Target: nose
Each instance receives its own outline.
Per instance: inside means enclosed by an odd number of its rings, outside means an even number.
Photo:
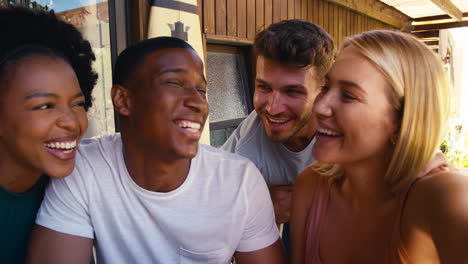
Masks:
[[[265,108],[269,115],[274,116],[282,113],[283,104],[282,101],[281,94],[278,92],[274,91],[273,93],[268,96],[268,100],[267,103],[266,108]]]
[[[313,110],[312,110],[315,116],[319,119],[324,119],[324,118],[332,116],[333,112],[332,108],[333,102],[333,95],[330,91],[326,93],[320,93],[316,98],[314,103]]]
[[[62,128],[66,130],[73,131],[77,130],[79,126],[79,121],[77,115],[73,110],[71,107],[64,107],[61,109],[59,109],[60,113],[57,121],[57,125]]]
[[[206,99],[206,95],[198,90],[196,87],[188,87],[184,90],[186,90],[186,94],[184,102],[185,106],[192,109],[193,111],[203,113],[203,114],[208,113],[208,104]]]

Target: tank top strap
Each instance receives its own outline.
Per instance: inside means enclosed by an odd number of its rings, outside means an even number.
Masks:
[[[391,263],[401,263],[403,264],[410,263],[406,251],[401,242],[401,226],[402,216],[407,203],[408,198],[410,193],[414,186],[422,177],[415,178],[401,195],[400,198],[400,203],[399,201],[400,206],[396,218],[395,216],[395,221],[392,232],[391,246],[390,247],[393,251],[392,258],[398,258]]]
[[[305,257],[306,263],[321,263],[319,256],[319,244],[320,226],[324,217],[326,213],[330,194],[331,184],[331,179],[324,177],[320,181],[314,194],[308,216],[307,227],[306,225],[307,235],[306,233]]]

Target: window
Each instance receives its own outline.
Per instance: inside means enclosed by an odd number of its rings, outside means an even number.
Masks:
[[[208,92],[208,100],[210,107],[210,141],[212,146],[221,146],[244,118],[247,117],[252,109],[252,93],[249,87],[250,79],[247,73],[250,68],[246,62],[249,55],[248,49],[243,47],[237,47],[207,44],[207,70]]]

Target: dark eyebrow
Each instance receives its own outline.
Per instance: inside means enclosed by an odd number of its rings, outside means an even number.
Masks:
[[[286,86],[280,87],[283,89],[285,88],[290,89],[301,89],[301,88],[305,89],[306,88],[302,85],[300,84],[291,84]],[[269,83],[264,80],[260,79],[261,78],[257,78],[256,77],[255,82],[259,82],[263,84],[270,85]]]
[[[26,96],[25,99],[28,100],[30,99],[43,97],[50,98],[56,98],[59,96],[53,93],[33,93],[33,94]],[[72,97],[75,98],[82,97],[84,96],[82,92],[79,92]]]
[[[187,71],[183,69],[179,68],[168,68],[170,69],[161,70],[163,71],[159,72],[159,75],[166,73],[186,73]]]

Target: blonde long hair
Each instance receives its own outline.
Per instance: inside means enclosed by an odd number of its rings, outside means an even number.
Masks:
[[[411,35],[399,32],[386,30],[376,30],[363,33],[352,37],[344,43],[344,47],[351,46],[355,47],[359,53],[376,66],[385,77],[389,85],[388,93],[391,104],[400,119],[400,126],[398,138],[395,143],[393,152],[389,161],[389,165],[385,174],[385,181],[392,192],[396,193],[413,181],[417,175],[428,163],[434,156],[445,133],[445,129],[449,113],[449,98],[450,90],[446,73],[440,58],[424,44]],[[343,176],[344,170],[338,165],[315,164],[314,166],[319,174],[335,177]]]

